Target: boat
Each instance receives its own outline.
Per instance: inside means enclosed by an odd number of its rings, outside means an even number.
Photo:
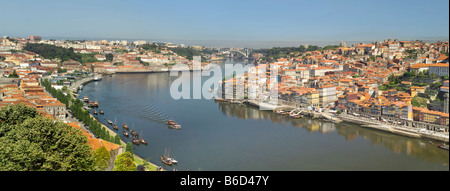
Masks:
[[[89,105],[90,107],[94,107],[94,102],[93,101],[89,101]]]
[[[125,124],[127,123],[123,123],[122,125],[124,129],[128,130],[130,128]]]
[[[174,120],[169,120],[167,123],[169,128],[178,129],[178,130],[181,129],[181,126],[173,121]]]
[[[163,163],[168,165],[172,165],[172,162],[165,157],[161,156],[160,156]]]
[[[215,100],[213,101],[218,102],[226,102],[228,101],[222,98],[217,97],[213,99]]]
[[[288,113],[288,112],[281,110],[277,110],[273,112],[276,114],[281,115],[287,115]]]
[[[77,88],[80,90],[84,89],[83,88],[83,85],[81,85]]]
[[[139,141],[132,137],[133,138],[131,138],[133,143],[137,145],[141,144],[140,143]]]
[[[97,75],[94,77],[94,81],[98,81],[102,79],[103,78],[99,75]]]
[[[138,137],[139,136],[136,131],[132,130],[130,130],[131,134],[134,136]]]
[[[100,114],[104,114],[103,110],[100,109],[100,113],[99,111]]]
[[[149,143],[140,136],[139,137],[139,142],[143,144],[146,144]],[[140,135],[142,135],[142,131],[141,130]]]
[[[168,152],[165,149],[165,152],[163,156],[161,156],[161,160],[166,164],[172,165],[173,164],[177,164],[178,162],[178,161],[174,159],[174,158],[170,156],[170,148]]]
[[[118,130],[118,128],[116,124],[116,118],[113,125],[113,129]]]
[[[129,133],[125,130],[123,130],[123,135],[127,137],[129,136]]]
[[[289,117],[291,118],[298,119],[304,117],[300,114],[290,114]]]
[[[94,109],[93,112],[93,114],[97,115],[97,110]]]
[[[444,145],[446,144],[442,145],[436,145],[437,147],[445,150],[449,150],[449,145]]]
[[[130,131],[132,135],[138,137],[138,135],[136,131],[132,129],[134,129],[134,124],[133,122],[133,127]]]
[[[148,142],[141,137],[139,138],[139,142],[141,142],[143,144],[147,144]]]
[[[98,107],[98,101],[95,101],[93,105],[94,107]]]
[[[109,119],[106,121],[110,124],[113,124],[113,122]]]
[[[83,101],[85,102],[89,102],[89,98],[86,96],[84,96]]]

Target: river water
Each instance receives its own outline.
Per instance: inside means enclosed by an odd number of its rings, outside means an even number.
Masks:
[[[97,100],[105,114],[98,117],[100,121],[112,129],[106,122],[109,118],[119,124],[119,133],[127,143],[132,139],[123,137],[121,123],[126,123],[148,141],[148,145],[134,145],[134,152],[144,158],[171,171],[174,168],[178,170],[261,171],[305,171],[340,170],[344,171],[389,170],[399,171],[420,170],[449,170],[449,152],[438,148],[427,140],[404,137],[361,127],[355,124],[345,124],[333,123],[307,117],[300,119],[290,119],[274,114],[270,111],[262,111],[255,107],[239,104],[219,103],[206,99],[173,99],[170,94],[170,85],[177,78],[165,73],[148,73],[144,74],[117,74],[85,85],[79,97],[87,96],[92,100]],[[178,161],[177,165],[168,166],[163,164],[159,157],[168,151]],[[165,123],[169,118],[182,125],[181,130],[169,129]],[[222,65],[238,63],[233,60],[226,60]],[[201,81],[205,82],[209,77],[202,77]],[[192,81],[192,76],[182,79]]]

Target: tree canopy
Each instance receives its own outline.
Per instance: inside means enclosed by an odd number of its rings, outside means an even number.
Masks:
[[[70,127],[64,123],[55,121],[49,118],[43,117],[33,108],[28,107],[22,104],[17,104],[4,107],[0,111],[0,170],[7,171],[86,171],[95,170],[95,166],[94,159],[91,148],[87,143],[87,138],[81,134],[80,130]]]

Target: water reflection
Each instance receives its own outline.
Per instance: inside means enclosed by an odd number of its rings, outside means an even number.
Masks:
[[[382,146],[387,148],[398,154],[404,154],[419,158],[430,162],[442,164],[444,166],[449,166],[449,152],[438,148],[426,140],[420,139],[414,139],[365,128],[355,124],[346,124],[345,126],[342,124],[329,122],[311,118],[306,116],[301,119],[291,119],[285,116],[275,114],[269,111],[259,110],[258,108],[241,104],[219,103],[218,104],[219,109],[224,115],[241,119],[266,120],[270,120],[275,123],[290,123],[293,127],[304,128],[309,132],[319,132],[325,134],[335,132],[339,135],[344,137],[346,141],[353,141],[359,137],[369,141],[374,146]]]

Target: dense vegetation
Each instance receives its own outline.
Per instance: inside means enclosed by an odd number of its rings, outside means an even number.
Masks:
[[[61,60],[62,62],[68,60],[73,59],[71,60],[81,61],[81,55],[78,54],[74,52],[72,48],[67,49],[62,47],[57,46],[48,44],[28,43],[22,48],[25,50],[33,52],[37,54],[38,54],[46,59],[53,59],[57,58]]]
[[[90,147],[87,143],[87,138],[81,134],[80,130],[72,128],[61,122],[56,122],[48,118],[44,118],[33,108],[28,107],[22,104],[17,104],[4,107],[0,111],[0,171],[84,171],[95,170],[95,161]]]
[[[275,47],[268,49],[260,49],[252,51],[255,53],[260,53],[264,54],[263,60],[271,61],[280,58],[285,58],[295,56],[300,53],[304,53],[308,51],[311,51],[322,50],[320,47],[313,45],[306,47],[302,45],[303,46],[295,47]],[[333,46],[330,46],[326,48],[329,49],[334,48]]]
[[[85,63],[94,62],[98,62],[98,61],[95,57],[95,53],[89,53],[85,54],[79,53],[75,53],[72,48],[65,48],[53,45],[48,44],[28,43],[22,48],[25,50],[33,52],[37,54],[38,54],[46,59],[60,59],[61,63],[68,60],[74,60],[79,62],[83,64]]]

